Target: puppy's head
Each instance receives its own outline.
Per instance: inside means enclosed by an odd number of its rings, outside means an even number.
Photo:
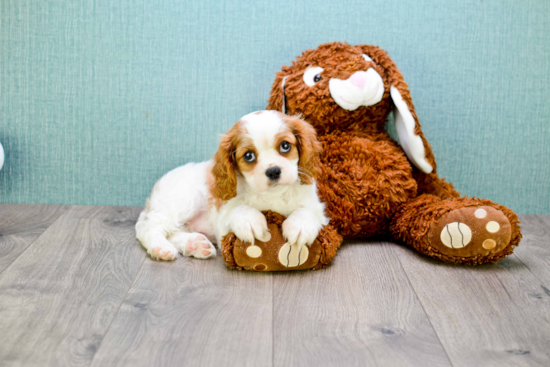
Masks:
[[[306,122],[297,116],[288,116],[276,111],[259,111],[242,117],[223,137],[214,159],[213,173],[214,179],[210,189],[213,197],[222,200],[229,200],[237,195],[237,177],[243,177],[248,189],[258,192],[264,192],[281,185],[306,184],[312,184],[317,174],[318,158],[322,148],[316,137],[315,130]]]

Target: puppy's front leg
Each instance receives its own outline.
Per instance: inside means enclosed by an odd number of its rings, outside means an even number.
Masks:
[[[253,243],[255,238],[263,242],[267,242],[271,237],[270,233],[269,233],[265,216],[258,210],[246,205],[240,205],[233,209],[230,214],[229,222],[229,226],[232,232],[240,239],[247,242]]]
[[[305,245],[309,246],[314,242],[317,237],[318,233],[321,229],[323,224],[315,213],[311,210],[307,208],[301,208],[294,211],[283,223],[282,227],[283,235],[290,244],[297,243],[299,251]]]

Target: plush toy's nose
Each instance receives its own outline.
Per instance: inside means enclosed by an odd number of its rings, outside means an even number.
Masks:
[[[362,89],[367,79],[367,72],[363,71],[359,71],[355,73],[348,80],[355,86],[361,89]]]

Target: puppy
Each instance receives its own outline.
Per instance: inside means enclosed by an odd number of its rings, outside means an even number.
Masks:
[[[324,212],[324,204],[319,200],[315,180],[321,144],[317,141],[315,130],[307,123],[298,117],[291,117],[276,111],[259,111],[245,116],[233,126],[223,138],[213,159],[200,163],[190,163],[170,171],[156,183],[136,224],[136,236],[153,260],[175,260],[178,251],[183,255],[203,259],[215,256],[217,251],[212,242],[219,243],[225,235],[232,231],[241,240],[253,243],[255,239],[266,242],[270,239],[266,220],[261,211],[271,210],[288,217],[282,226],[283,235],[288,242],[302,247],[313,243],[323,225],[329,224]]]

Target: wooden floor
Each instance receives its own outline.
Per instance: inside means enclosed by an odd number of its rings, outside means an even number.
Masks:
[[[155,262],[147,256],[134,237],[134,227],[140,208],[0,204],[0,366],[408,366],[550,366],[550,216],[521,215],[524,238],[514,254],[496,265],[469,267],[442,264],[422,256],[402,245],[378,242],[346,242],[328,270],[280,273],[254,273],[229,270],[220,259],[200,260],[179,257],[175,262]]]

